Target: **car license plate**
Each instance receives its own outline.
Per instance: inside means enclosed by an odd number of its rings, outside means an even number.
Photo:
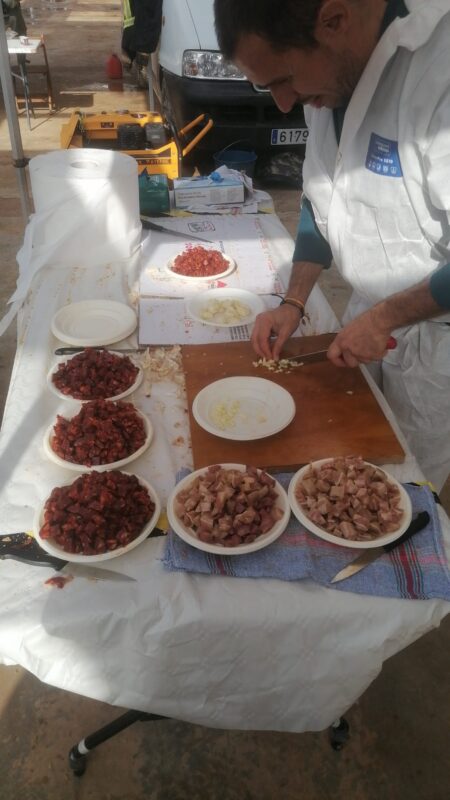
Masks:
[[[271,134],[271,145],[305,145],[308,137],[308,128],[290,128],[286,129],[272,129]]]

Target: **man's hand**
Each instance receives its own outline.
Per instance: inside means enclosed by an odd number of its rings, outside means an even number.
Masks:
[[[387,345],[391,331],[380,319],[374,309],[370,309],[345,326],[337,335],[327,352],[328,358],[337,366],[355,367],[362,363],[367,363],[379,360],[384,356],[387,350]]]
[[[301,314],[300,310],[291,305],[285,304],[273,310],[264,312],[257,316],[253,330],[251,340],[252,345],[256,353],[261,357],[278,360],[282,349],[285,343],[298,327],[301,318]],[[271,342],[271,337],[275,337],[275,341]]]

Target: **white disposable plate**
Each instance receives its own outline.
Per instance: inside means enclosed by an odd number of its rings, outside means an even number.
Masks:
[[[288,496],[292,511],[300,523],[309,530],[321,538],[333,544],[349,548],[370,549],[385,545],[398,539],[409,527],[412,517],[412,509],[410,499],[403,486],[392,476],[387,473],[378,466],[364,462],[381,470],[388,481],[399,489],[402,509],[404,513],[403,519],[398,529],[370,541],[351,541],[333,535],[324,530],[311,521],[305,514],[295,496],[295,488],[310,466],[317,468],[322,464],[334,459],[326,458],[314,462],[303,467],[295,473],[290,482],[288,489]]]
[[[51,327],[52,332],[59,340],[70,345],[86,347],[108,345],[119,341],[130,335],[135,329],[137,325],[137,318],[134,310],[125,304],[110,300],[99,299],[82,301],[64,306],[57,311],[52,320]]]
[[[176,256],[166,264],[166,269],[171,276],[179,280],[185,280],[191,282],[213,282],[218,279],[224,278],[233,272],[236,267],[235,261],[230,257],[223,253],[221,254],[228,263],[228,268],[220,273],[209,276],[201,277],[195,277],[181,274],[172,270]],[[177,255],[181,255],[187,251],[183,251]],[[214,249],[213,247],[208,249]]]
[[[151,518],[142,531],[134,540],[124,547],[97,555],[92,555],[74,554],[66,551],[52,540],[43,539],[40,535],[40,531],[43,521],[45,502],[41,506],[36,512],[35,516],[33,529],[35,538],[39,545],[48,553],[69,562],[82,563],[86,564],[104,561],[120,556],[128,552],[137,546],[147,538],[156,525],[161,513],[161,504],[154,488],[144,479],[136,475],[140,484],[146,487],[155,506],[154,512]],[[60,485],[70,485],[74,480],[70,480]]]
[[[193,401],[192,412],[197,423],[207,431],[222,438],[241,441],[258,439],[273,435],[288,426],[295,415],[296,409],[294,399],[288,391],[274,382],[267,379],[256,377],[237,376],[222,379],[211,383],[199,392]],[[229,409],[236,401],[240,406],[234,418],[232,427],[223,430],[213,419],[214,409],[220,404]]]
[[[265,310],[265,305],[260,296],[249,291],[237,288],[218,288],[208,290],[198,295],[191,296],[187,302],[186,307],[188,313],[193,319],[202,324],[217,327],[222,327],[227,328],[241,326],[253,323],[257,315]],[[229,323],[223,323],[202,319],[201,314],[211,300],[236,300],[248,306],[250,310],[248,315],[237,322]]]
[[[277,504],[283,512],[283,516],[277,521],[269,532],[258,537],[254,542],[233,547],[226,547],[215,544],[210,544],[200,541],[197,537],[193,529],[185,526],[175,513],[175,499],[178,493],[187,487],[196,477],[205,473],[208,468],[206,467],[193,472],[180,481],[171,492],[167,504],[167,516],[171,527],[180,538],[197,549],[214,554],[234,556],[251,553],[261,549],[275,541],[286,529],[290,515],[290,508],[287,495],[282,486],[275,480],[275,486],[278,496]],[[237,469],[241,471],[246,471],[246,465],[231,463],[225,463],[220,466],[226,469]]]
[[[135,410],[142,419],[145,427],[146,435],[146,439],[144,444],[128,457],[112,463],[99,465],[89,466],[73,463],[60,458],[53,450],[51,446],[51,440],[53,432],[54,422],[46,431],[43,442],[45,454],[55,463],[63,468],[78,472],[103,471],[119,469],[137,459],[144,453],[151,443],[153,436],[153,427],[149,419],[141,412],[135,408]],[[76,415],[80,410],[82,403],[71,413],[63,415],[66,419],[70,419]]]
[[[47,384],[49,389],[57,396],[61,399],[73,402],[87,402],[91,401],[78,398],[74,398],[72,395],[64,394],[57,388],[53,381],[53,376],[57,371],[62,361],[61,361],[52,368],[47,375]],[[138,366],[138,373],[134,382],[130,387],[120,394],[103,398],[108,400],[115,401],[125,398],[137,390],[143,379],[143,370]]]

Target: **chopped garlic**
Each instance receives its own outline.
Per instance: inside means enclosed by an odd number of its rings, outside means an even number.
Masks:
[[[237,300],[229,299],[218,300],[214,299],[206,303],[202,308],[199,315],[202,320],[206,322],[211,322],[221,324],[238,324],[244,319],[250,316],[251,312],[251,308],[247,305]]]
[[[257,361],[252,362],[256,368],[263,367],[273,372],[277,373],[281,373],[285,372],[289,373],[292,369],[303,365],[304,362],[294,362],[289,359],[281,359],[277,361],[272,359],[261,358]]]
[[[213,406],[209,415],[212,421],[219,429],[224,430],[234,427],[237,418],[240,411],[240,402],[236,400],[230,402],[228,401],[220,402]]]

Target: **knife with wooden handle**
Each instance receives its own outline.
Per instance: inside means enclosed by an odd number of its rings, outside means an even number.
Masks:
[[[382,546],[365,551],[352,562],[337,573],[331,581],[332,584],[346,579],[354,575],[366,567],[382,555],[391,551],[395,548],[409,540],[413,536],[420,531],[424,529],[430,520],[429,512],[420,512],[412,521],[406,531],[399,538],[392,542]]]

